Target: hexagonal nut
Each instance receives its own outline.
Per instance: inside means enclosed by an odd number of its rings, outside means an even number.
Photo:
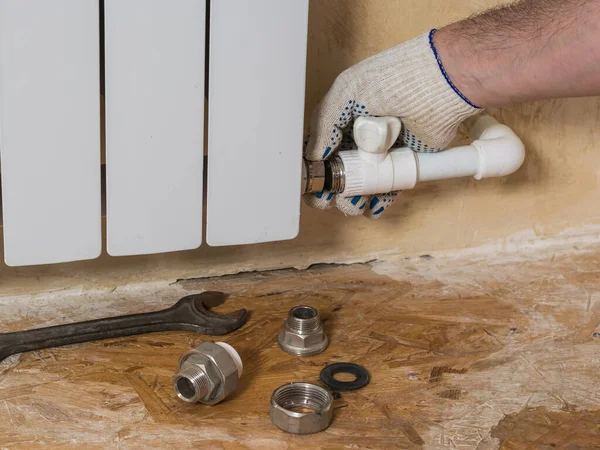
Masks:
[[[239,377],[237,365],[230,354],[221,346],[211,342],[206,342],[197,346],[193,349],[182,356],[179,362],[179,372],[189,366],[193,366],[205,374],[205,380],[207,388],[206,393],[199,401],[205,404],[212,405],[220,402],[234,391],[237,386],[237,381]]]
[[[238,370],[234,361],[227,351],[219,345],[209,342],[205,342],[194,348],[211,362],[207,367],[207,374],[213,381],[216,387],[211,393],[208,399],[205,403],[210,404],[215,404],[221,401],[232,393],[236,389],[238,381]]]
[[[181,370],[184,366],[189,364],[197,367],[207,375],[207,395],[200,400],[203,402],[214,397],[218,390],[221,380],[218,372],[214,367],[214,362],[199,352],[195,348],[181,357],[179,365],[179,370]]]
[[[284,339],[284,343],[300,348],[307,348],[322,344],[322,343],[326,338],[322,328],[316,331],[309,334],[299,334],[290,329],[286,325],[283,331]]]
[[[298,434],[310,434],[324,430],[330,425],[333,414],[333,398],[329,392],[319,386],[309,383],[290,383],[277,388],[271,397],[270,412],[271,422],[279,428],[289,433]],[[304,412],[296,411],[288,408],[303,407],[308,404],[315,409]]]
[[[324,332],[322,327],[310,333],[304,334],[290,329],[286,322],[283,330],[280,334],[278,340],[281,348],[288,353],[296,355],[307,356],[314,355],[320,353],[326,349],[328,345],[328,339]]]

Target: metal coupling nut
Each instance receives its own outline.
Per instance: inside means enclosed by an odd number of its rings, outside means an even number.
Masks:
[[[194,403],[198,402],[209,405],[214,405],[225,399],[236,389],[239,377],[241,377],[243,368],[241,358],[235,349],[226,343],[204,342],[185,354],[180,358],[178,371],[174,378],[174,389],[177,396],[182,400],[189,403]]]
[[[324,188],[326,180],[325,161],[311,161],[303,160],[304,163],[302,167],[302,193],[305,194],[322,192]]]
[[[270,403],[270,417],[273,424],[286,432],[296,434],[307,434],[314,433],[324,430],[330,425],[333,414],[333,397],[328,391],[314,384],[308,383],[290,383],[280,387],[273,392]]]
[[[319,354],[327,348],[328,344],[328,339],[324,332],[321,318],[317,310],[309,306],[298,306],[293,308],[289,311],[287,319],[284,323],[284,328],[279,335],[278,340],[280,346],[282,350],[290,354],[301,356],[307,356]]]

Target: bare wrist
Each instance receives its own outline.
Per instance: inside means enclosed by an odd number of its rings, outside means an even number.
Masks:
[[[522,0],[447,26],[436,32],[433,41],[446,77],[466,97],[473,103],[483,108],[500,107],[528,101],[552,98],[600,95],[600,82],[598,76],[600,64],[600,48],[597,44],[600,31],[600,0]]]
[[[471,103],[481,108],[485,108],[497,105],[492,105],[487,92],[478,74],[480,71],[478,62],[472,48],[470,49],[467,41],[457,33],[454,24],[438,30],[433,37],[433,44],[438,53],[438,57],[447,77],[457,90]]]

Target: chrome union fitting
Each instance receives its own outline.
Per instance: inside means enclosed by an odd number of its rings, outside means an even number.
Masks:
[[[289,433],[298,434],[310,434],[324,430],[330,425],[333,415],[333,396],[326,390],[314,384],[308,383],[290,383],[280,387],[273,392],[270,403],[270,414],[271,422],[279,428]]]
[[[300,356],[309,356],[318,354],[324,351],[328,345],[328,339],[324,332],[321,318],[317,310],[309,306],[298,306],[293,308],[289,311],[287,320],[284,323],[284,328],[279,335],[278,340],[280,346],[282,350],[290,354]]]
[[[182,400],[189,403],[194,403],[198,402],[209,405],[214,405],[222,401],[236,389],[239,377],[241,377],[243,368],[241,358],[235,349],[226,343],[204,342],[185,354],[180,358],[178,371],[174,378],[173,384],[176,395]]]

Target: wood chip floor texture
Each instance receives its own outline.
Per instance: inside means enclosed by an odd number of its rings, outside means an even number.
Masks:
[[[260,449],[305,448],[548,449],[600,449],[600,251],[507,261],[421,259],[390,264],[315,267],[305,271],[286,270],[181,282],[140,288],[121,288],[94,293],[68,292],[47,297],[0,299],[0,330],[9,331],[111,315],[161,309],[187,293],[217,289],[231,294],[220,312],[245,307],[251,312],[247,325],[221,339],[237,348],[245,362],[244,374],[235,395],[217,406],[188,405],[176,399],[171,382],[180,355],[208,337],[188,332],[168,332],[51,349],[11,358],[0,365],[0,449],[62,448],[174,448]],[[335,417],[328,431],[309,436],[292,436],[275,428],[269,421],[269,398],[274,388],[291,381],[318,382],[319,372],[327,363],[350,361],[368,368],[372,382],[362,390],[344,393],[336,403]],[[323,354],[302,359],[281,352],[276,339],[289,308],[303,303],[320,309],[331,344]]]

